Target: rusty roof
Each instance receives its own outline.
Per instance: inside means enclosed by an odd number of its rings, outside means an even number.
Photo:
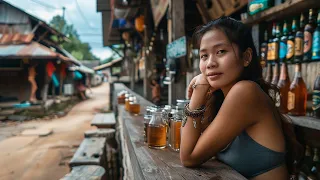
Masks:
[[[16,44],[4,45],[0,45],[0,59],[9,58],[22,58],[26,57],[34,59],[60,59],[66,61],[70,61],[70,58],[66,57],[59,53],[55,52],[49,48],[36,42],[32,42],[29,44]]]
[[[18,33],[14,34],[3,34],[0,38],[0,45],[7,44],[16,44],[31,43],[34,36],[34,34],[21,34]]]

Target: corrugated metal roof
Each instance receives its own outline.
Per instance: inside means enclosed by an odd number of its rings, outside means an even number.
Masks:
[[[36,42],[33,42],[29,44],[21,44],[13,45],[15,44],[7,45],[0,45],[0,58],[16,58],[29,57],[34,59],[36,58],[51,59],[55,59],[55,58],[67,61],[71,60],[70,59],[60,54],[53,51],[49,48]]]
[[[18,33],[14,34],[2,34],[2,36],[0,38],[0,45],[3,44],[17,44],[30,43],[32,40],[34,36],[34,34],[21,34]]]

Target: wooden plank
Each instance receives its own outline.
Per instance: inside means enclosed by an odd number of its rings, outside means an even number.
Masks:
[[[113,8],[111,4],[111,0],[97,0],[97,10],[98,12],[105,11],[109,11]]]
[[[84,133],[84,137],[86,138],[95,137],[104,137],[108,139],[114,138],[115,134],[115,129],[107,128],[109,129],[101,129],[89,130]]]
[[[103,175],[105,174],[105,170],[103,167],[94,165],[84,165],[80,166],[77,166],[72,168],[71,172],[67,174],[62,178],[59,180],[86,180],[91,179],[98,180],[102,179]]]
[[[300,116],[289,116],[292,120],[294,124],[299,126],[306,127],[311,129],[320,130],[320,120],[316,118],[312,117]]]
[[[215,160],[210,160],[202,165],[200,168],[187,168],[181,165],[179,153],[171,150],[168,148],[161,150],[150,149],[143,141],[143,116],[131,116],[130,113],[126,112],[123,105],[117,105],[118,118],[121,141],[121,147],[123,155],[124,155],[123,162],[125,177],[124,179],[135,179],[139,180],[148,179],[161,179],[165,180],[178,179],[192,179],[196,180],[205,179],[230,179],[236,180],[245,179],[244,177],[229,167]],[[142,110],[149,105],[153,104],[139,96],[136,97],[140,100]],[[121,90],[126,89],[131,93],[136,94],[120,84],[115,84],[115,94]]]
[[[250,16],[245,20],[242,21],[243,23],[252,25],[255,24],[259,23],[263,21],[271,21],[277,19],[282,19],[290,16],[297,15],[297,13],[301,13],[307,9],[320,7],[320,5],[319,0],[290,0],[285,2],[280,5],[275,6],[254,15]]]
[[[115,126],[116,122],[114,113],[98,113],[98,115],[97,113],[91,123],[91,126],[95,126],[99,128],[115,128]]]
[[[211,19],[209,14],[206,8],[204,3],[206,3],[202,0],[197,0],[196,3],[198,10],[201,15],[203,22],[204,23],[208,23]]]
[[[85,138],[82,142],[71,160],[70,159],[69,166],[71,167],[83,165],[100,165],[104,167],[105,163],[105,154],[106,138],[98,138],[95,137],[91,138]]]

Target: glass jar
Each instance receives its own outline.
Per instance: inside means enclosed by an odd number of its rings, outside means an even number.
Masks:
[[[125,95],[125,110],[128,111],[129,105],[129,97],[132,96],[128,93],[126,94]]]
[[[147,140],[148,146],[149,148],[162,149],[166,147],[167,129],[167,125],[164,123],[162,115],[162,111],[161,109],[157,109],[157,110],[152,112],[152,117],[148,125],[147,132]]]
[[[150,121],[152,117],[152,112],[156,110],[153,106],[147,106],[145,110],[146,110],[144,117],[144,135],[143,133],[144,137],[144,142],[147,143],[147,136],[148,132],[147,129]]]
[[[117,96],[118,104],[124,104],[125,102],[125,93],[126,95],[127,91],[122,90],[124,91],[120,91]]]
[[[181,134],[181,129],[183,114],[183,110],[179,109],[177,105],[177,110],[174,110],[174,112],[172,120],[170,122],[170,133],[169,137],[170,137],[169,145],[174,151],[178,151],[180,150]]]
[[[130,104],[129,107],[129,112],[136,116],[138,116],[140,113],[140,105],[136,97],[134,97],[132,101],[128,103]]]
[[[126,111],[130,112],[130,102],[132,102],[134,98],[134,96],[132,95],[130,95],[125,103],[125,107]]]

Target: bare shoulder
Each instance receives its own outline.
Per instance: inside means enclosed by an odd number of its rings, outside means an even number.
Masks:
[[[230,96],[234,97],[235,95],[237,98],[238,99],[243,99],[256,100],[260,100],[265,93],[264,92],[257,83],[247,80],[243,80],[238,82],[230,89],[230,90],[227,96],[227,97]]]

